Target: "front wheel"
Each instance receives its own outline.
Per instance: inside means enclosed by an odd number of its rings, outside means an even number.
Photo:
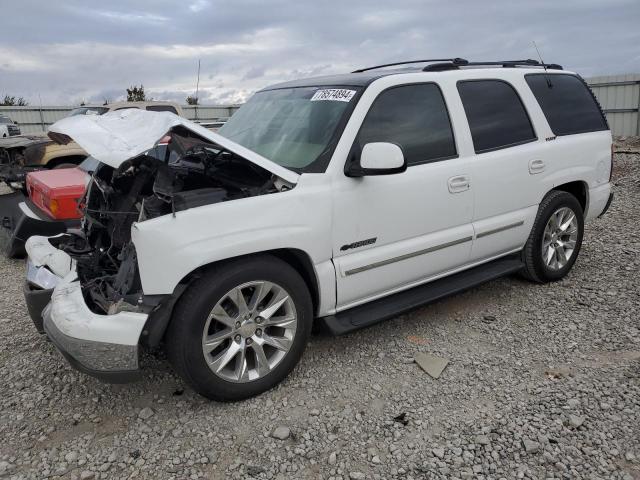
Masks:
[[[563,191],[551,191],[541,202],[531,233],[523,250],[522,256],[525,267],[523,273],[525,277],[533,281],[544,283],[562,279],[570,271],[578,256],[582,242],[584,230],[583,210],[577,199],[572,195]]]
[[[166,339],[169,358],[177,373],[200,394],[213,400],[224,401],[241,400],[261,393],[275,386],[286,377],[299,361],[310,335],[313,315],[311,297],[304,281],[297,271],[280,259],[270,256],[264,256],[229,262],[213,268],[190,286],[176,306]]]

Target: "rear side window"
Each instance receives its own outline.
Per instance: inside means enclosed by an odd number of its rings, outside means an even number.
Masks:
[[[358,141],[361,148],[366,144],[372,142],[390,142],[401,146],[408,165],[414,165],[454,157],[456,153],[455,143],[448,113],[443,96],[438,86],[434,84],[419,84],[394,87],[383,92],[376,98],[365,119],[358,135]]]
[[[546,75],[542,74],[527,74],[525,79],[537,100],[554,134],[559,136],[603,130],[608,130],[607,122],[593,96],[581,79],[573,75],[563,74]]]
[[[515,89],[509,83],[499,80],[474,80],[458,82],[457,87],[467,116],[476,154],[525,143],[537,139],[527,113]]]
[[[145,108],[149,111],[155,111],[160,112],[165,111],[177,114],[177,113],[176,109],[172,106],[168,105],[150,105]]]

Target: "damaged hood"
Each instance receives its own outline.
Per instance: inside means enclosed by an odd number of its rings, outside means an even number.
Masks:
[[[232,141],[193,122],[169,112],[154,112],[138,109],[127,109],[107,113],[100,116],[91,116],[79,115],[65,118],[51,125],[48,130],[49,136],[55,141],[64,143],[65,137],[69,137],[82,147],[91,156],[116,169],[127,160],[134,158],[153,148],[158,142],[174,128],[180,126],[209,141],[261,167],[290,183],[296,184],[300,175]]]

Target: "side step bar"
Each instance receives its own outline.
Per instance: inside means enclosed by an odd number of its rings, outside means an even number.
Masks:
[[[521,270],[523,265],[520,259],[520,253],[495,260],[485,264],[383,298],[320,319],[333,335],[341,335],[352,331],[370,326],[444,297],[461,292],[475,286]]]

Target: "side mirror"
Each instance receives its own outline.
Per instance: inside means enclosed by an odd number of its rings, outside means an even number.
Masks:
[[[395,174],[404,172],[408,167],[401,148],[396,144],[385,142],[367,143],[363,148],[359,160],[354,161],[349,167],[346,174],[351,177],[356,177]]]
[[[12,122],[16,125],[18,125],[20,124],[16,121]]]

